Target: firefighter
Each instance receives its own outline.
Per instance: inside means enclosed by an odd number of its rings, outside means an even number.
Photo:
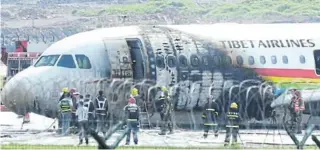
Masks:
[[[76,115],[76,111],[79,98],[80,94],[81,93],[77,92],[75,88],[72,88],[70,91],[72,101],[73,105],[72,114],[71,125],[70,125],[72,129],[72,133],[77,133],[78,131],[78,123]]]
[[[239,131],[240,117],[239,119],[238,108],[238,104],[234,102],[232,103],[231,103],[229,111],[227,114],[227,121],[226,130],[225,145],[223,146],[227,146],[230,141],[230,137],[232,133],[232,137],[233,141],[232,144],[235,144],[237,141],[237,136]]]
[[[162,93],[161,92],[160,100],[162,100],[164,102],[161,108],[161,110],[160,114],[162,122],[161,125],[161,130],[159,134],[160,135],[165,135],[166,133],[167,127],[169,130],[169,134],[172,134],[173,132],[173,125],[171,116],[172,110],[173,109],[172,105],[167,88],[166,87],[162,87],[161,89]]]
[[[62,129],[62,133],[63,135],[67,135],[68,133],[68,131],[70,127],[71,116],[72,110],[73,105],[70,93],[67,93],[64,98],[60,101],[58,105],[59,105],[60,117]]]
[[[133,88],[131,91],[130,97],[131,97],[135,98],[136,102],[137,105],[141,108],[142,108],[143,111],[144,107],[143,101],[140,95],[139,94],[139,90],[137,88]]]
[[[204,138],[207,138],[210,127],[214,129],[214,133],[215,137],[218,137],[218,117],[220,110],[219,106],[214,98],[213,100],[211,94],[207,99],[207,103],[205,104],[204,111],[202,117],[202,118],[204,122]]]
[[[66,87],[62,89],[62,94],[60,98],[59,97],[59,101],[60,101],[65,97],[68,92],[69,94],[69,89]]]
[[[97,133],[102,132],[104,135],[105,136],[107,130],[106,125],[108,113],[108,103],[106,98],[103,94],[103,91],[100,90],[98,95],[95,100],[96,115],[97,125]]]
[[[139,121],[140,109],[138,105],[136,105],[136,101],[135,98],[131,97],[130,97],[128,102],[130,102],[124,108],[125,116],[126,122],[127,120],[127,127],[129,130],[128,134],[127,132],[126,145],[129,145],[130,143],[131,132],[132,132],[134,140],[134,142],[137,146],[138,142],[138,138],[137,134],[139,130]]]
[[[60,98],[59,97],[59,102],[63,99],[64,99],[67,94],[69,93],[69,89],[66,87],[64,88],[62,88],[62,92]],[[61,114],[56,115],[59,117],[57,117],[58,119],[58,128],[61,129],[62,127],[62,121],[61,123],[62,119],[60,119]]]
[[[301,128],[302,116],[303,112],[305,109],[304,101],[302,100],[301,93],[299,90],[293,89],[292,94],[291,105],[291,111],[290,109],[291,114],[292,130],[297,133],[300,134],[302,133]]]
[[[92,130],[96,129],[95,122],[95,108],[93,102],[92,102],[90,94],[86,94],[84,100],[84,107],[88,108],[88,122],[89,128],[94,129]]]

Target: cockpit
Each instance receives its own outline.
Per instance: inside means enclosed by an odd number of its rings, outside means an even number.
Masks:
[[[90,61],[88,57],[82,54],[77,54],[73,55],[68,54],[64,55],[47,55],[41,56],[37,62],[35,63],[34,67],[49,66],[55,66],[69,68],[89,69],[92,67]]]

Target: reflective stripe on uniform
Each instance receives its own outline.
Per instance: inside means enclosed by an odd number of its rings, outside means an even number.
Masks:
[[[100,101],[97,96],[96,100],[98,101],[98,108],[95,109],[98,110],[105,110],[105,109],[104,106],[105,108],[106,98],[103,99],[103,101]],[[101,104],[103,104],[102,106],[101,108]]]
[[[213,123],[204,123],[205,126],[217,126],[217,124]]]
[[[227,128],[239,128],[239,126],[235,125],[226,125]]]
[[[215,109],[209,109],[211,108],[205,110],[209,111],[215,111]]]
[[[231,117],[238,118],[238,115],[228,115],[226,116]]]
[[[206,115],[202,115],[202,118],[206,118]]]
[[[127,119],[127,121],[139,121],[136,119]]]

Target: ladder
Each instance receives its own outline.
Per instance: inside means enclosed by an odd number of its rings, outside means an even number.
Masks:
[[[145,127],[149,128],[150,129],[151,127],[150,116],[148,112],[147,105],[146,107],[146,102],[144,101],[145,112],[140,112],[140,128],[142,129],[146,129]]]

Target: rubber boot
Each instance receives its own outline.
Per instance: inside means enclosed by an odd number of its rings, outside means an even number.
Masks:
[[[89,141],[88,143],[88,139],[85,139],[86,145],[88,145]]]
[[[138,140],[135,140],[134,143],[136,146],[138,144]]]
[[[206,139],[208,137],[208,133],[205,132],[203,135],[203,138]]]
[[[162,129],[158,134],[161,135],[166,135],[166,131]]]
[[[219,134],[217,130],[214,134],[215,137],[218,137]]]
[[[83,142],[82,138],[81,140],[80,140],[78,145],[81,145]]]

